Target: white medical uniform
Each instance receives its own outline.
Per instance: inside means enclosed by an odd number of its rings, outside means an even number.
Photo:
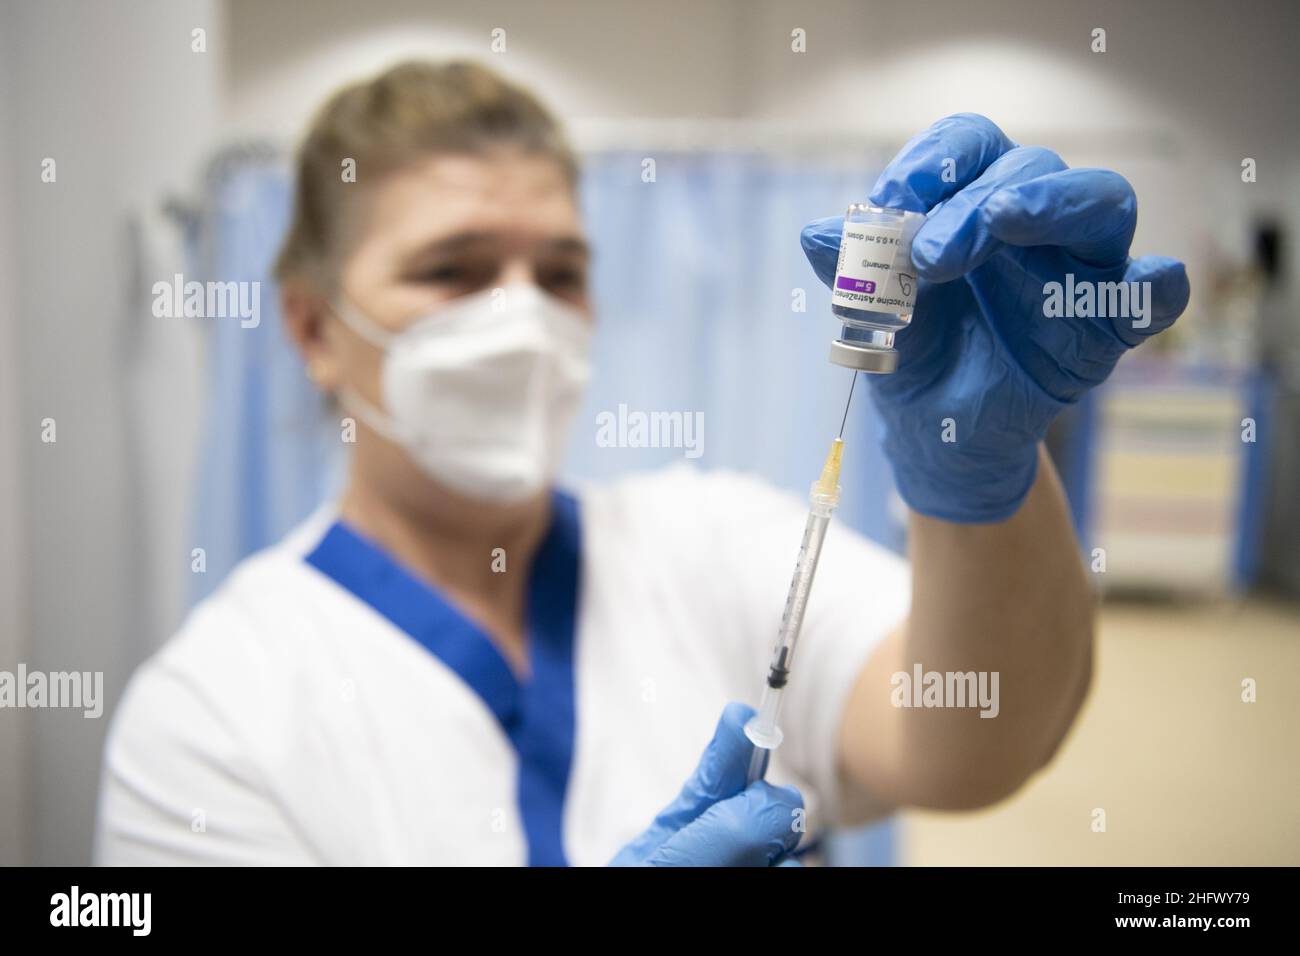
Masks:
[[[196,607],[178,635],[135,674],[114,716],[106,749],[95,857],[102,864],[605,864],[672,799],[693,771],[727,701],[757,702],[806,518],[806,503],[756,479],[727,472],[700,472],[683,464],[556,497],[555,519],[531,571],[528,601],[530,677],[520,683],[482,632],[427,585],[323,509],[279,544],[242,562],[217,592]],[[840,525],[831,525],[781,716],[785,736],[767,778],[801,787],[812,829],[837,817],[836,733],[848,692],[875,645],[904,619],[910,599],[907,563]]]

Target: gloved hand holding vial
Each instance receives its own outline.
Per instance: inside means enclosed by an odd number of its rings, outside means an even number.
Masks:
[[[1137,219],[1137,199],[1125,178],[1107,169],[1071,169],[1049,148],[1019,146],[983,115],[958,114],[941,120],[912,139],[882,172],[865,204],[851,206],[846,216],[816,220],[803,228],[802,246],[817,276],[832,289],[832,309],[844,330],[832,347],[832,361],[849,367],[895,374],[869,377],[874,405],[884,424],[884,447],[903,501],[916,513],[963,524],[1004,521],[1019,509],[1036,478],[1039,443],[1056,414],[1106,378],[1122,354],[1172,324],[1188,303],[1189,285],[1182,262],[1163,256],[1128,257]],[[1118,283],[1134,291],[1128,309],[1112,314],[1046,316],[1045,291],[1068,282],[1105,288]]]

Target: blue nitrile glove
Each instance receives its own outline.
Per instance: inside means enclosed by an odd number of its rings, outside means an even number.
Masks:
[[[651,826],[616,855],[610,866],[751,866],[798,865],[786,855],[796,847],[801,835],[796,829],[796,813],[803,805],[799,792],[791,787],[775,787],[761,780],[745,787],[752,746],[742,728],[755,711],[742,703],[729,703],[725,710],[693,776],[687,781],[677,798],[658,814]]]
[[[1186,306],[1189,288],[1183,264],[1164,256],[1128,257],[1136,222],[1136,198],[1126,179],[1102,169],[1068,169],[1059,156],[1045,148],[1016,146],[986,117],[962,113],[941,120],[909,142],[881,174],[868,200],[876,205],[930,214],[913,241],[913,263],[922,280],[911,325],[895,335],[900,363],[893,374],[867,375],[885,428],[884,444],[901,496],[914,511],[955,522],[989,522],[1007,519],[1017,510],[1036,478],[1037,447],[1054,415],[1105,379],[1124,352],[1172,324]],[[1149,282],[1150,297],[1140,302],[1146,314],[1093,318],[1048,316],[1048,283],[1061,283],[1064,300],[1068,273],[1079,283]],[[802,245],[820,280],[833,283],[843,220],[838,217],[812,222],[802,230]]]

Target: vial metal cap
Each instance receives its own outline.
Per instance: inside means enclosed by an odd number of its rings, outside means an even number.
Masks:
[[[891,373],[896,370],[898,362],[898,352],[894,349],[884,349],[858,346],[841,340],[834,340],[831,346],[829,358],[830,362],[852,369],[869,373]]]

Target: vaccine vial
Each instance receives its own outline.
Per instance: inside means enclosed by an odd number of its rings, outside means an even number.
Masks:
[[[897,368],[898,353],[893,347],[894,334],[909,324],[915,304],[918,280],[911,258],[912,239],[925,220],[924,214],[857,203],[847,208],[832,293],[832,311],[842,324],[841,337],[831,345],[830,362],[865,372],[888,373]]]

